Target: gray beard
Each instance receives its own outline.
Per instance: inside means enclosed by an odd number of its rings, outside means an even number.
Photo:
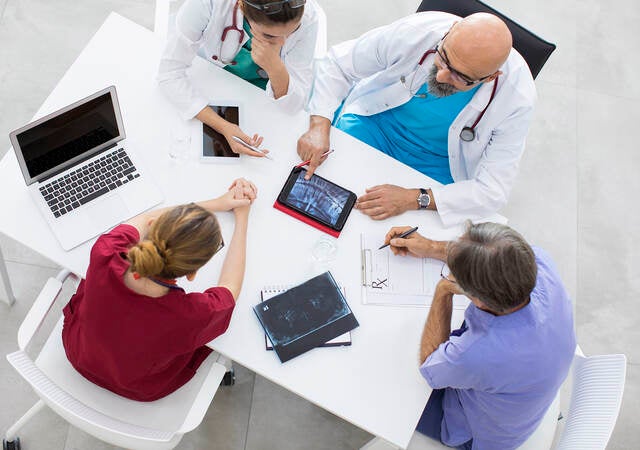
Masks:
[[[428,92],[436,97],[445,97],[459,92],[459,90],[450,84],[438,82],[436,79],[438,69],[434,64],[430,70],[427,76]]]

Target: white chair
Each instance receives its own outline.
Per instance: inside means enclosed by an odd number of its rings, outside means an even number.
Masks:
[[[626,356],[621,354],[604,355],[585,357],[578,345],[572,362],[573,382],[571,400],[566,423],[560,435],[556,450],[604,450],[610,438],[618,416],[624,389],[626,369]],[[559,418],[559,393],[558,393],[539,426],[526,442],[521,445],[517,450],[536,450],[551,449],[556,432],[556,428]],[[406,450],[437,450],[450,448],[418,432],[414,433]],[[396,450],[396,447],[379,438],[374,438],[360,450]]]
[[[2,286],[2,291],[5,295],[1,298],[9,304],[7,305],[12,306],[15,302],[15,297],[13,291],[11,287],[10,281],[1,248],[0,249],[0,286]]]
[[[176,0],[156,0],[155,4],[154,27],[154,34],[163,40],[167,37],[169,28],[170,10],[171,3]]]
[[[600,355],[586,358],[578,346],[573,364],[573,382],[570,405],[566,423],[559,439],[557,450],[600,450],[606,448],[617,420],[623,396],[626,373],[626,357],[622,354]]]
[[[172,394],[153,402],[137,402],[117,395],[90,382],[77,372],[67,360],[61,338],[63,319],[60,319],[34,362],[25,350],[58,296],[64,282],[71,274],[67,271],[62,271],[54,278],[48,280],[20,327],[18,333],[18,343],[20,350],[7,355],[7,359],[20,375],[29,383],[40,399],[34,406],[7,431],[3,444],[4,450],[20,450],[20,441],[17,435],[20,428],[36,413],[46,405],[74,426],[110,444],[130,449],[151,450],[172,449],[178,444],[184,434],[196,428],[201,422],[231,362],[213,352],[203,363],[193,379]]]

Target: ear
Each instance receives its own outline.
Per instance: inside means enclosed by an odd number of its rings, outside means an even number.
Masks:
[[[150,227],[155,220],[155,218],[150,218],[147,222],[147,227]]]
[[[198,271],[191,273],[186,275],[187,280],[189,281],[193,281],[195,279],[197,272]]]

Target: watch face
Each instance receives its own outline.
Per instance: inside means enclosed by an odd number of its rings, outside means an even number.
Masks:
[[[426,194],[420,194],[418,198],[418,203],[420,207],[424,208],[428,207],[429,203],[430,203],[430,199],[429,195],[425,193]]]

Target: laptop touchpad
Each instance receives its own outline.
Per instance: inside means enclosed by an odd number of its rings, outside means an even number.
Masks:
[[[118,195],[112,195],[106,198],[93,200],[86,210],[86,211],[93,224],[104,229],[112,227],[116,225],[124,219],[128,218],[129,214],[129,211],[123,199]]]

